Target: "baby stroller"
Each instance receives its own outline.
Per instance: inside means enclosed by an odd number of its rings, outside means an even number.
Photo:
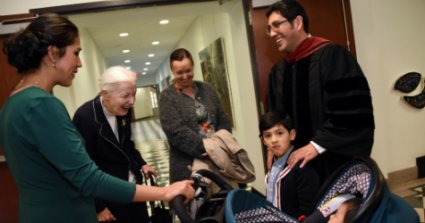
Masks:
[[[376,163],[370,158],[355,158],[339,169],[324,184],[319,191],[320,196],[315,204],[317,209],[312,214],[304,219],[304,222],[327,222],[331,213],[323,214],[319,210],[331,199],[342,194],[354,194],[361,199],[361,205],[351,222],[354,223],[394,223],[398,222],[409,223],[419,223],[419,218],[416,212],[402,199],[389,191],[384,178]],[[226,205],[225,218],[227,223],[248,223],[273,222],[296,223],[302,222],[293,216],[290,216],[282,212],[266,200],[258,195],[242,190],[233,190],[226,196],[225,207]],[[310,220],[319,213],[324,215],[321,220]]]
[[[225,222],[224,217],[225,207],[224,205],[226,197],[229,191],[233,189],[232,187],[215,173],[204,169],[196,171],[192,178],[194,181],[194,187],[197,193],[194,199],[202,199],[203,201],[201,206],[197,210],[193,218],[189,213],[188,209],[183,203],[185,199],[183,196],[178,196],[171,201],[171,205],[173,208],[175,213],[178,217],[182,223],[221,223]],[[207,192],[201,189],[200,184],[205,178],[209,179],[215,184],[219,187],[219,192],[212,194],[205,194]],[[199,192],[204,193],[204,194],[199,194]]]

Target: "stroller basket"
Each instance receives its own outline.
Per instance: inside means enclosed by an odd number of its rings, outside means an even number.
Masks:
[[[321,206],[333,198],[342,194],[352,194],[361,199],[361,205],[351,222],[360,223],[373,222],[419,222],[418,214],[402,199],[391,193],[388,189],[383,176],[376,163],[370,158],[355,158],[334,172],[334,173],[323,185],[319,191],[314,214],[306,218],[304,222],[326,222],[329,215],[324,216],[320,221],[312,220],[314,215],[318,213]],[[290,216],[282,212],[265,199],[257,195],[241,190],[233,190],[228,195],[226,199],[226,210],[225,215],[227,223],[240,223],[271,222],[298,223],[297,216]]]

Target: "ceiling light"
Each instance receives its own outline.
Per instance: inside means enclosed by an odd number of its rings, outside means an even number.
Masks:
[[[131,70],[131,66],[127,66],[126,68],[127,70]]]
[[[167,19],[162,19],[164,20],[160,20],[159,24],[164,25],[168,24],[169,22],[169,20]]]
[[[127,37],[129,34],[125,32],[121,33],[118,35],[121,37]]]
[[[152,42],[152,45],[159,45],[160,42],[159,41],[156,41]]]
[[[126,63],[130,63],[132,61],[128,59],[124,61]]]
[[[156,55],[152,53],[151,53],[147,55],[149,56],[147,57],[154,57]]]
[[[123,50],[122,53],[129,53],[131,51],[127,49],[125,50]]]
[[[152,63],[150,62],[146,62],[145,65],[150,65]]]
[[[147,71],[148,71],[148,68],[145,68],[142,70]]]
[[[142,72],[142,75],[146,75],[147,73],[146,72]]]

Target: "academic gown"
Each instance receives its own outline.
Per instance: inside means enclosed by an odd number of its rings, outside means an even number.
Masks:
[[[281,61],[272,68],[269,79],[268,110],[284,109],[290,114],[296,126],[297,136],[293,143],[295,148],[299,148],[313,141],[327,150],[314,159],[314,164],[317,168],[322,182],[338,167],[355,156],[370,156],[374,137],[374,122],[372,102],[368,83],[359,65],[345,48],[328,42],[325,46],[303,58],[291,63],[287,61]]]

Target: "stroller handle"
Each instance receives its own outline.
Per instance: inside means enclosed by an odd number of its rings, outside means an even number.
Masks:
[[[194,181],[194,187],[195,191],[197,190],[199,186],[199,182],[203,176],[204,177],[208,178],[211,180],[222,190],[232,190],[233,188],[226,182],[216,174],[208,170],[201,169],[201,170],[196,171],[192,178]],[[179,218],[182,223],[194,223],[196,222],[190,215],[187,210],[185,204],[184,206],[185,197],[182,195],[178,195],[170,202],[175,212]]]
[[[171,204],[175,212],[179,218],[182,223],[195,223],[195,221],[188,213],[185,205],[183,205],[185,198],[183,195],[177,195],[171,202]]]

